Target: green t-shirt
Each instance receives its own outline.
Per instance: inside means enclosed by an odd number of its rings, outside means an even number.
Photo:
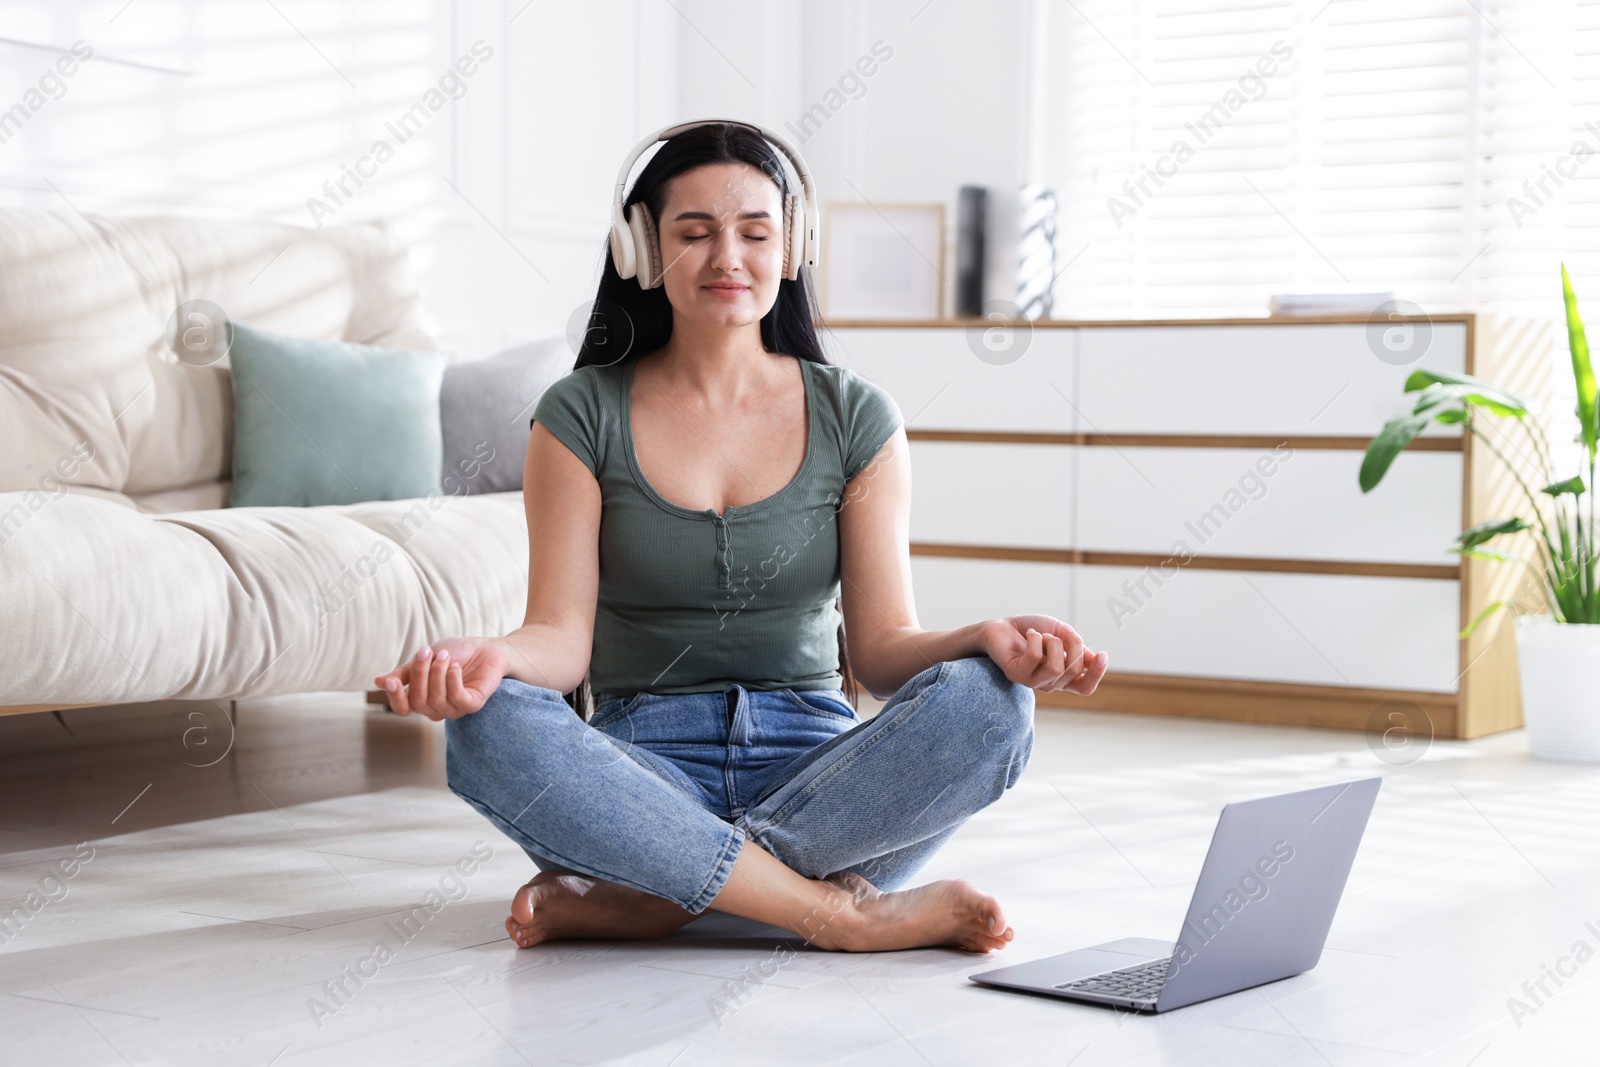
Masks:
[[[590,678],[593,691],[622,694],[711,692],[737,684],[753,690],[840,688],[837,637],[840,580],[837,514],[848,484],[873,458],[903,421],[898,406],[884,390],[845,367],[801,360],[808,416],[807,446],[802,465],[788,485],[766,499],[728,509],[725,515],[682,507],[662,498],[643,477],[633,445],[628,405],[635,357],[608,367],[581,366],[544,390],[533,415],[593,472],[600,486],[599,583]]]

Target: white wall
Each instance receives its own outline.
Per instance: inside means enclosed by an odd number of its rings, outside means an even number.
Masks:
[[[592,295],[603,253],[611,187],[623,156],[643,133],[690,117],[744,117],[782,129],[819,101],[839,108],[802,145],[825,200],[942,200],[953,227],[956,190],[963,183],[1016,184],[1027,166],[1021,100],[1029,0],[983,5],[920,0],[776,0],[758,5],[725,0],[604,0],[580,5],[521,0],[134,0],[24,1],[0,5],[0,107],[43,101],[0,147],[0,204],[69,212],[257,217],[311,226],[313,196],[330,210],[322,222],[390,218],[413,248],[431,330],[445,347],[473,357],[540,334],[559,332]],[[480,40],[489,51],[459,92],[404,143],[386,130]],[[376,172],[340,204],[324,191],[383,138],[394,158],[361,166]],[[63,51],[80,39],[95,55],[37,97],[27,97]],[[893,54],[849,93],[827,94],[877,40]],[[292,269],[292,248],[272,269]]]
[[[877,3],[826,0],[808,5],[799,111],[816,104],[875,42],[882,41],[894,53],[866,83],[866,93],[846,104],[804,144],[803,150],[820,183],[823,201],[940,201],[946,203],[945,309],[954,314],[954,233],[958,187],[965,183],[992,186],[996,224],[1010,221],[997,194],[1027,181],[1030,150],[1025,102],[1027,30],[1031,3],[959,3],[923,0]],[[1002,241],[992,241],[988,291],[999,293],[1014,283]]]

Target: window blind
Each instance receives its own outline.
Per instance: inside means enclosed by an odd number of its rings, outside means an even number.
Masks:
[[[1042,79],[1044,182],[1061,190],[1062,215],[1055,315],[1072,317],[1261,314],[1275,290],[1326,288],[1388,289],[1428,310],[1477,309],[1552,316],[1559,312],[1559,263],[1563,259],[1600,306],[1600,0],[1237,0],[1233,2],[1048,0],[1039,31],[1048,35],[1050,64]]]

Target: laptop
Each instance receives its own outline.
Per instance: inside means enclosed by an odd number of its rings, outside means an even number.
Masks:
[[[1299,974],[1316,966],[1381,783],[1380,776],[1230,804],[1223,808],[1177,941],[1127,938],[1047,958],[970,975],[971,980],[988,986],[1111,1005],[1140,1012],[1163,1012]]]

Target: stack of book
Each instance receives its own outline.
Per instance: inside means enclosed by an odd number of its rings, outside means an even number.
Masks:
[[[1393,291],[1325,291],[1290,291],[1275,293],[1269,299],[1269,313],[1274,316],[1310,316],[1370,314],[1384,304],[1395,300]]]

